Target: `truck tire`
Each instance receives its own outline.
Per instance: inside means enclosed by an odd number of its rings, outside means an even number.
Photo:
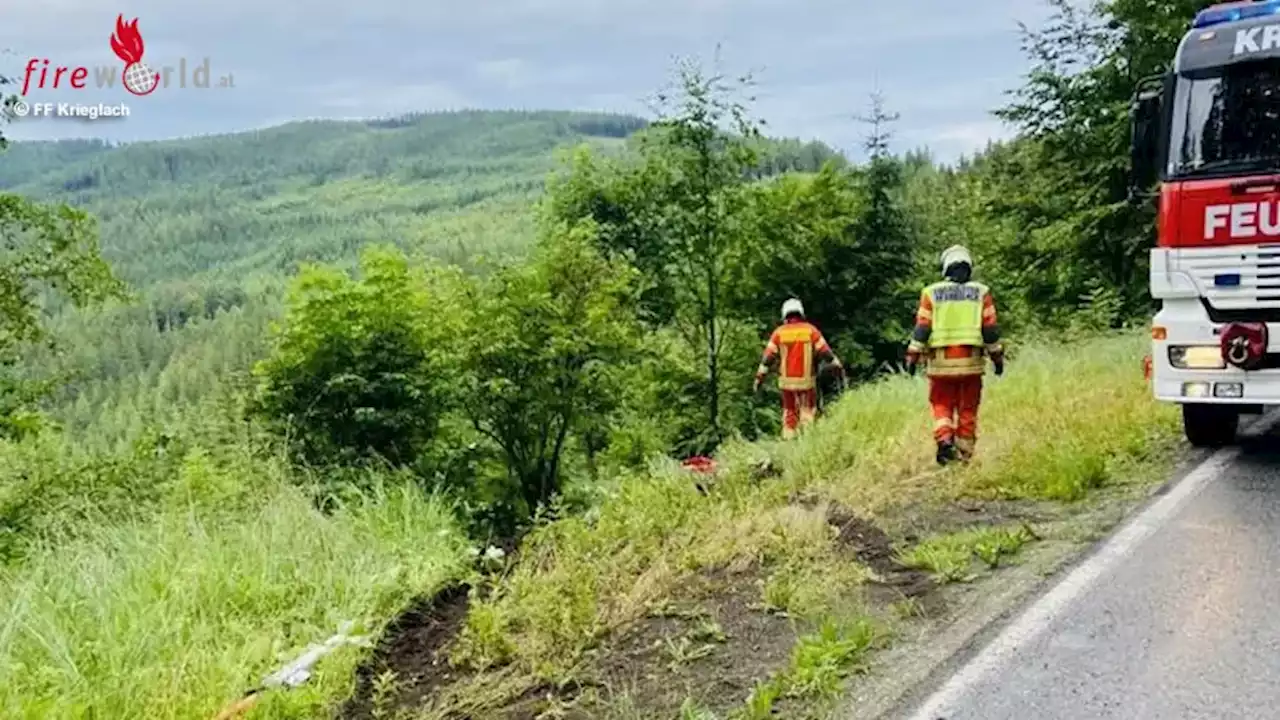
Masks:
[[[1201,403],[1182,403],[1184,433],[1190,444],[1196,447],[1221,447],[1232,444],[1236,438],[1239,420],[1239,411],[1235,406]]]

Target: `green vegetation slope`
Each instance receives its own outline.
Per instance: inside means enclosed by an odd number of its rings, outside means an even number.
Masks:
[[[17,145],[0,158],[0,223],[22,251],[0,261],[0,350],[46,327],[59,345],[5,357],[0,385],[0,601],[15,609],[0,625],[0,708],[16,717],[209,715],[344,622],[377,636],[414,600],[464,582],[473,592],[444,594],[435,620],[408,614],[376,652],[346,649],[327,661],[304,691],[265,693],[257,717],[382,716],[393,707],[415,716],[744,717],[823,715],[853,675],[873,669],[885,646],[965,610],[949,587],[993,581],[1031,547],[1078,547],[1077,515],[1101,502],[1131,502],[1168,463],[1175,425],[1139,380],[1142,338],[1124,330],[1146,311],[1143,266],[1152,213],[1124,201],[1125,108],[1133,79],[1166,64],[1193,9],[1114,0],[1085,11],[1055,0],[1060,16],[1028,42],[1034,70],[1003,114],[1021,133],[954,168],[891,152],[882,102],[868,164],[852,166],[819,147],[762,140],[749,113],[686,66],[683,93],[657,122],[562,113],[470,113],[418,116],[378,124],[306,123],[234,136],[116,147],[90,143]],[[923,383],[894,375],[919,283],[936,276],[936,252],[954,241],[970,245],[1012,340],[1008,376],[989,385],[976,464],[934,471]],[[824,386],[824,419],[800,442],[776,444],[777,396],[751,397],[749,379],[781,298],[800,294],[862,385],[839,397]],[[103,253],[136,296],[87,310],[70,307],[113,294],[81,214],[29,202],[76,204],[101,220]],[[670,458],[714,453],[722,472],[698,479],[678,470]],[[42,408],[64,427],[31,428],[36,379],[53,383]],[[491,540],[517,553],[470,561]],[[44,239],[67,264],[39,262]],[[553,150],[586,143],[558,163]]]

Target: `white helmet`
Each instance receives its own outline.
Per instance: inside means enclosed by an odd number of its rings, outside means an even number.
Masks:
[[[972,269],[973,265],[972,258],[968,250],[960,245],[953,245],[945,250],[941,256],[942,272],[945,274],[948,268],[952,265],[958,263],[967,263]]]
[[[803,317],[804,315],[804,309],[800,300],[795,298],[790,298],[783,303],[781,312],[784,322],[791,314],[798,314]]]

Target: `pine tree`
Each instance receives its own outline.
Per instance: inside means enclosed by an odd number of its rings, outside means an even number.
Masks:
[[[870,157],[864,173],[867,207],[857,224],[862,269],[870,277],[879,279],[882,284],[867,312],[867,318],[882,318],[884,324],[874,335],[882,339],[871,350],[873,357],[883,363],[897,356],[898,346],[887,339],[903,336],[907,330],[912,294],[905,282],[915,266],[914,258],[917,252],[914,234],[902,202],[904,180],[901,160],[891,153],[892,125],[900,119],[899,114],[887,111],[885,97],[878,91],[871,94],[869,114],[855,118],[871,127],[862,145]]]
[[[856,119],[871,126],[871,130],[864,140],[863,146],[873,164],[877,161],[890,157],[889,144],[892,138],[891,125],[900,119],[900,114],[886,111],[886,103],[883,93],[876,91],[871,94],[870,102],[871,106],[870,113],[864,116],[855,116]]]

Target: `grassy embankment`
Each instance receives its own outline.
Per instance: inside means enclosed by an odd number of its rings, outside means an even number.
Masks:
[[[1149,480],[1164,469],[1178,429],[1171,409],[1152,402],[1137,367],[1144,340],[1130,335],[1058,348],[1027,348],[1011,360],[1007,377],[988,383],[978,461],[970,468],[938,472],[932,462],[923,381],[895,378],[852,391],[811,434],[796,442],[728,446],[721,455],[722,474],[706,496],[672,466],[611,483],[598,509],[542,527],[527,539],[520,558],[470,610],[449,655],[462,666],[445,679],[416,659],[381,652],[374,665],[378,705],[396,706],[427,718],[461,710],[489,718],[500,708],[575,707],[579,717],[700,717],[704,709],[760,716],[769,708],[791,708],[790,716],[820,705],[920,613],[946,611],[931,600],[939,583],[985,576],[1030,539],[1018,503],[1074,509],[1097,488]],[[120,717],[185,718],[206,716],[348,619],[375,633],[412,600],[459,576],[464,552],[441,504],[399,490],[358,500],[330,517],[315,512],[281,469],[266,461],[252,467],[193,450],[144,516],[95,521],[91,510],[69,507],[78,529],[74,539],[39,544],[0,576],[0,604],[11,609],[0,623],[0,713],[7,717]],[[324,662],[305,690],[269,694],[253,717],[310,717],[350,695],[361,651],[348,648]],[[960,497],[1004,499],[979,512],[955,509]]]
[[[410,702],[421,717],[531,717],[533,712],[567,712],[569,717],[767,717],[772,709],[793,718],[830,705],[848,675],[857,671],[922,615],[948,612],[940,590],[955,582],[979,582],[1016,557],[1024,544],[1047,539],[1054,521],[1081,511],[1103,490],[1151,483],[1171,466],[1178,427],[1173,409],[1154,403],[1138,369],[1145,339],[1130,334],[1065,346],[1025,348],[1011,360],[1006,378],[988,378],[977,460],[970,468],[939,470],[933,463],[924,380],[899,377],[859,388],[840,401],[824,421],[799,442],[727,446],[720,456],[722,473],[709,495],[700,494],[688,477],[672,466],[616,483],[596,512],[546,525],[527,538],[519,560],[474,600],[449,656],[465,670],[451,677],[405,682],[401,697],[421,698],[429,687],[435,700]],[[385,687],[393,687],[394,675],[425,670],[384,650],[375,662]]]
[[[416,596],[435,592],[464,566],[461,539],[444,504],[400,485],[347,498],[344,507],[328,515],[320,513],[281,464],[236,445],[210,449],[191,447],[171,465],[138,458],[113,466],[77,467],[75,461],[29,465],[27,473],[5,473],[0,482],[0,515],[25,514],[26,534],[5,546],[22,552],[0,571],[0,715],[6,718],[207,718],[313,643],[322,642],[351,620],[353,634],[378,634],[383,619],[396,616]],[[300,691],[267,695],[259,711],[269,717],[311,717],[351,692],[355,666],[365,651],[347,646],[333,654]],[[51,451],[38,446],[26,451],[6,448],[4,459],[20,465]]]

